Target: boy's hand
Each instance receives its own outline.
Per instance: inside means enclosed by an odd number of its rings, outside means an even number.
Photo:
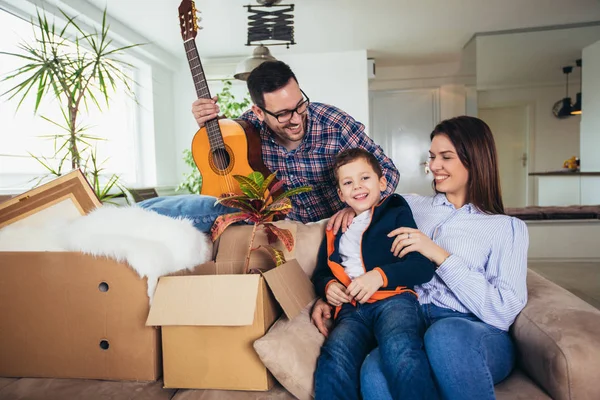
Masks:
[[[333,215],[329,220],[326,229],[329,230],[333,230],[334,235],[336,235],[341,227],[343,233],[345,232],[352,222],[353,218],[356,216],[356,212],[350,207],[346,207]]]
[[[336,307],[346,303],[350,302],[350,299],[346,293],[346,289],[342,284],[338,282],[333,282],[335,283],[330,284],[327,289],[326,296],[328,303]]]
[[[378,271],[372,270],[354,279],[347,289],[347,294],[352,298],[362,304],[368,301],[373,294],[383,285],[383,278]]]

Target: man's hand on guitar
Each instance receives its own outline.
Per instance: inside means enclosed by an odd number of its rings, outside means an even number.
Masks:
[[[204,126],[205,122],[218,117],[218,113],[220,112],[219,106],[216,104],[217,98],[216,96],[211,99],[200,98],[193,102],[192,107],[192,113],[197,122],[200,128]]]

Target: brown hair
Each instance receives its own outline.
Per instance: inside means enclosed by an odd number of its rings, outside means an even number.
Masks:
[[[364,159],[373,169],[379,178],[383,177],[383,172],[379,162],[375,156],[371,153],[361,148],[351,148],[345,150],[341,152],[336,156],[335,163],[333,169],[334,176],[337,184],[339,187],[339,179],[338,172],[339,168],[346,164],[350,163],[359,159]]]
[[[430,137],[431,141],[436,136],[442,134],[447,136],[454,146],[461,162],[468,171],[467,195],[466,202],[472,204],[484,213],[493,214],[505,214],[502,200],[496,148],[492,133],[488,125],[478,118],[467,116],[461,116],[443,121],[436,126]],[[435,180],[433,184],[435,190]]]
[[[265,107],[264,94],[271,93],[284,87],[292,78],[298,83],[296,76],[288,65],[281,61],[265,61],[253,70],[249,75],[247,79],[247,87],[252,100],[259,107]]]

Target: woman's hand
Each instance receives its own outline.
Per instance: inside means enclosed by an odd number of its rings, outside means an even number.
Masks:
[[[326,338],[328,336],[329,330],[327,326],[327,322],[331,319],[331,306],[324,301],[323,299],[319,298],[313,306],[311,314],[311,321]]]
[[[328,303],[333,306],[340,306],[344,303],[348,303],[351,299],[346,293],[346,287],[339,282],[335,282],[330,284],[327,288],[326,294],[326,298]]]
[[[329,219],[327,226],[327,230],[333,230],[334,235],[338,233],[341,226],[343,232],[345,232],[350,225],[352,221],[356,214],[354,210],[350,207],[346,207],[335,214]]]
[[[445,250],[436,244],[426,235],[421,232],[418,229],[402,227],[391,231],[388,235],[388,237],[395,237],[391,249],[395,256],[402,257],[411,252],[417,251],[439,266],[451,255]]]
[[[371,297],[383,284],[383,277],[378,271],[372,270],[354,279],[348,287],[347,290],[347,294],[352,298],[362,304],[366,303]]]

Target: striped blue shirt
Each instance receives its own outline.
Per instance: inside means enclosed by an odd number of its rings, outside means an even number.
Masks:
[[[417,225],[420,231],[432,238],[435,243],[451,254],[439,267],[431,281],[415,288],[421,304],[433,303],[438,306],[464,313],[472,313],[488,324],[507,331],[527,302],[526,276],[527,272],[527,253],[529,241],[527,228],[524,222],[516,218],[504,215],[491,215],[483,213],[469,203],[457,210],[442,193],[434,196],[425,196],[408,195],[404,196],[411,208]]]

